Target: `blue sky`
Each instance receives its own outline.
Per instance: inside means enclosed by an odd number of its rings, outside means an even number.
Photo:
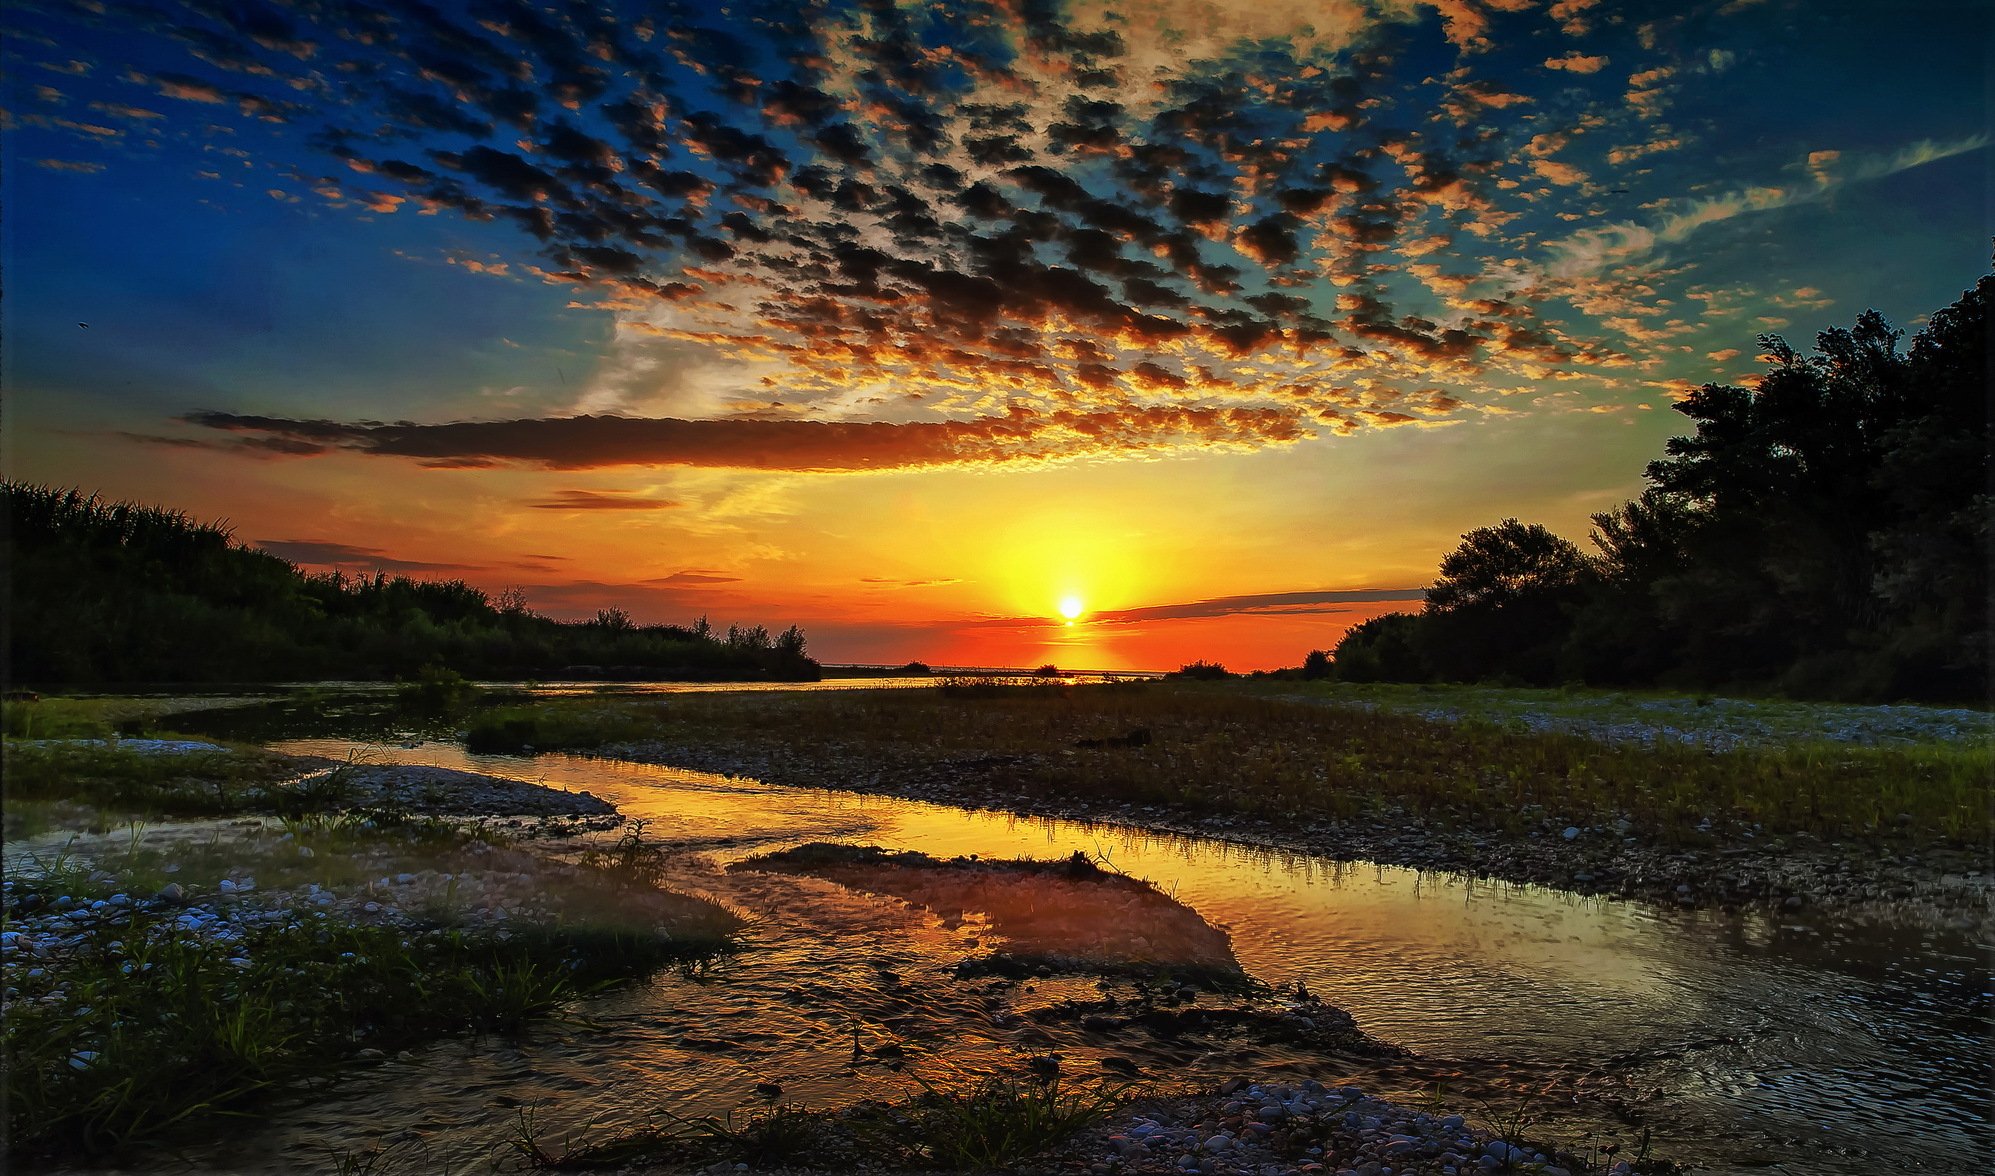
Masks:
[[[1805,339],[1874,305],[1902,326],[1949,301],[1989,266],[1986,6],[1550,0],[732,5],[123,3],[11,4],[5,18],[6,450],[17,474],[229,515],[246,537],[448,567],[490,587],[521,578],[504,545],[559,556],[528,587],[557,612],[593,594],[663,620],[697,608],[811,618],[822,632],[907,630],[896,650],[1078,590],[1121,612],[1289,592],[1417,586],[1459,531],[1509,513],[1545,518],[1569,532],[1638,488],[1641,465],[1677,427],[1669,405],[1698,383],[1751,379],[1760,332]],[[1064,488],[1010,559],[935,540],[930,519],[983,519]],[[1174,526],[1115,541],[1102,520],[1168,511]],[[483,547],[413,508],[489,519]],[[1389,487],[1394,500],[1367,531],[1349,508]],[[1201,544],[1237,553],[1218,569],[1188,554]],[[921,585],[883,602],[881,582]]]

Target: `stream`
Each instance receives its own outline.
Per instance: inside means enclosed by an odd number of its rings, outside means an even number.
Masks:
[[[755,1083],[780,1082],[783,1102],[828,1107],[1018,1067],[1027,1056],[1052,1053],[1070,1076],[1101,1074],[1101,1059],[1169,1085],[1263,1072],[1341,1080],[1414,1105],[1442,1105],[1498,1130],[1528,1116],[1532,1135],[1579,1150],[1612,1137],[1629,1156],[1648,1130],[1654,1152],[1700,1172],[1954,1171],[1989,1147],[1989,948],[1969,934],[1792,914],[1684,911],[1106,826],[811,789],[570,755],[471,755],[453,743],[311,738],[272,743],[281,752],[456,768],[586,790],[611,801],[673,851],[668,887],[713,899],[749,920],[742,951],[699,971],[670,971],[585,1002],[584,1022],[550,1024],[521,1039],[436,1043],[358,1074],[326,1094],[242,1130],[205,1161],[253,1168],[323,1162],[338,1151],[409,1140],[433,1163],[483,1167],[527,1106],[549,1138],[642,1125],[653,1114],[701,1116],[759,1104]],[[1034,1019],[1056,1002],[1132,993],[1130,982],[1058,974],[1019,981],[958,973],[988,929],[820,879],[725,866],[810,841],[837,841],[953,856],[1064,858],[1078,852],[1154,884],[1226,932],[1245,971],[1266,984],[1307,989],[1409,1057],[1330,1058],[1252,1036],[1105,1039],[1071,1021]]]

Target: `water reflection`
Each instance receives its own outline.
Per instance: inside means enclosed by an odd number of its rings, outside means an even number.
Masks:
[[[411,748],[311,739],[281,749],[342,757],[349,753],[539,779],[605,796],[681,850],[670,886],[711,897],[750,918],[749,950],[704,978],[668,975],[595,1002],[590,1031],[547,1030],[525,1047],[447,1044],[344,1087],[340,1100],[291,1115],[252,1145],[288,1155],[314,1141],[354,1137],[353,1122],[421,1128],[443,1154],[469,1155],[503,1133],[510,1103],[543,1098],[554,1123],[632,1125],[661,1105],[685,1114],[740,1105],[755,1082],[778,1078],[793,1097],[818,1105],[904,1090],[896,1065],[972,1069],[1014,1064],[1022,1052],[1058,1046],[1073,1064],[1133,1051],[1147,1070],[1196,1080],[1254,1067],[1324,1073],[1324,1059],[1263,1042],[1093,1043],[1031,1018],[1056,1001],[1100,996],[1092,980],[1054,977],[1023,986],[953,974],[972,944],[933,913],[824,879],[725,869],[726,865],[809,841],[838,840],[951,856],[1064,858],[1079,850],[1153,883],[1228,935],[1241,966],[1270,985],[1303,983],[1372,1034],[1415,1053],[1413,1060],[1333,1063],[1387,1093],[1416,1097],[1556,1086],[1568,1137],[1640,1116],[1666,1153],[1721,1172],[1777,1160],[1793,1172],[1952,1171],[1987,1142],[1987,966],[1979,948],[1956,934],[1745,915],[1660,910],[1536,889],[1102,826],[812,790],[570,756],[479,756],[436,742]]]

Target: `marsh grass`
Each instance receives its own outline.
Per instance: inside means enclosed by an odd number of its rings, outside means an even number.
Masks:
[[[9,739],[0,751],[0,770],[4,770],[9,806],[18,801],[59,801],[83,804],[105,811],[154,815],[215,815],[251,811],[275,792],[277,785],[299,771],[293,759],[259,749],[225,747],[220,750],[156,753],[122,745],[116,738],[88,741],[36,743]]]
[[[9,738],[36,739],[104,738],[117,732],[117,715],[105,700],[61,698],[0,701],[0,733]]]
[[[430,819],[348,813],[291,819],[259,830],[233,827],[205,842],[155,840],[142,827],[99,841],[88,857],[71,846],[10,858],[8,928],[68,895],[71,913],[59,923],[66,942],[41,958],[8,960],[9,1005],[4,1028],[9,1145],[19,1159],[97,1160],[129,1155],[134,1147],[195,1132],[195,1123],[329,1083],[364,1049],[395,1051],[437,1036],[468,1031],[513,1034],[546,1017],[567,1015],[577,998],[672,963],[706,959],[729,948],[736,920],[708,904],[666,893],[621,891],[600,870],[553,869],[542,887],[550,917],[512,920],[503,930],[465,920],[447,899],[414,926],[370,925],[333,913],[266,908],[264,914],[232,917],[221,931],[186,928],[177,907],[143,898],[171,879],[195,895],[216,890],[220,878],[253,872],[266,896],[310,882],[353,893],[382,873],[429,868],[476,869],[493,854],[472,829]],[[114,904],[98,912],[87,908],[99,897]]]
[[[5,1026],[9,1139],[18,1156],[102,1157],[138,1141],[165,1136],[186,1120],[233,1108],[260,1092],[315,1084],[331,1078],[341,1060],[374,1044],[396,1047],[465,1028],[509,1032],[586,991],[561,965],[532,957],[530,946],[452,932],[424,934],[320,920],[251,928],[238,940],[212,943],[178,933],[161,917],[142,915],[91,928],[58,968],[16,979],[22,994],[11,1004]]]
[[[567,699],[546,703],[493,707],[473,714],[467,723],[465,741],[468,749],[479,753],[593,749],[608,743],[644,738],[668,720],[674,704],[649,701],[598,699]]]
[[[681,1166],[719,1162],[764,1167],[804,1164],[820,1168],[876,1167],[986,1171],[1007,1169],[1053,1147],[1112,1115],[1129,1098],[1131,1085],[1102,1082],[1066,1088],[1059,1081],[997,1076],[941,1087],[916,1076],[920,1090],[893,1102],[867,1101],[836,1112],[773,1101],[717,1116],[684,1117],[662,1112],[643,1127],[592,1140],[564,1139],[558,1152],[549,1149],[546,1131],[530,1108],[521,1112],[508,1145],[531,1169],[581,1171],[625,1168],[662,1163]]]
[[[852,759],[866,760],[887,779],[963,781],[1056,799],[1074,797],[1276,819],[1413,817],[1513,834],[1552,821],[1585,824],[1625,816],[1648,836],[1691,845],[1711,840],[1707,823],[1760,824],[1765,832],[1984,843],[1991,831],[1990,782],[1995,776],[1995,749],[1986,740],[1875,746],[1810,741],[1718,751],[1670,743],[1647,747],[1479,720],[1448,722],[1380,709],[1362,710],[1268,697],[1222,684],[988,687],[966,695],[939,689],[684,696],[667,707],[606,700],[565,700],[516,709],[513,719],[567,732],[613,731],[617,742],[641,737],[668,754],[673,746],[779,753],[826,780],[850,774]],[[1136,747],[1113,738],[1140,728],[1153,736]]]
[[[1057,1076],[1048,1081],[996,1075],[955,1089],[940,1089],[917,1076],[924,1093],[912,1103],[920,1149],[936,1164],[952,1169],[999,1170],[1046,1150],[1111,1115],[1123,1101],[1128,1086],[1099,1084],[1078,1089],[1064,1088]]]

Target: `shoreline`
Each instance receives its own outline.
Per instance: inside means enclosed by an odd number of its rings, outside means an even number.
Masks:
[[[1242,814],[1203,814],[1168,806],[1046,798],[1005,785],[1002,774],[1021,757],[972,757],[936,764],[846,755],[830,766],[775,752],[714,745],[636,741],[611,744],[580,754],[712,773],[775,785],[890,797],[1021,815],[1117,825],[1159,835],[1202,837],[1254,849],[1302,853],[1342,862],[1362,862],[1554,888],[1590,897],[1627,899],[1693,909],[1829,912],[1854,918],[1888,911],[1897,919],[1968,930],[1987,925],[1995,898],[1995,879],[1987,855],[1944,845],[1904,856],[1849,842],[1827,842],[1806,834],[1722,839],[1696,850],[1648,843],[1610,825],[1581,828],[1548,821],[1525,838],[1492,831],[1427,826],[1410,816],[1341,821],[1278,821]]]

